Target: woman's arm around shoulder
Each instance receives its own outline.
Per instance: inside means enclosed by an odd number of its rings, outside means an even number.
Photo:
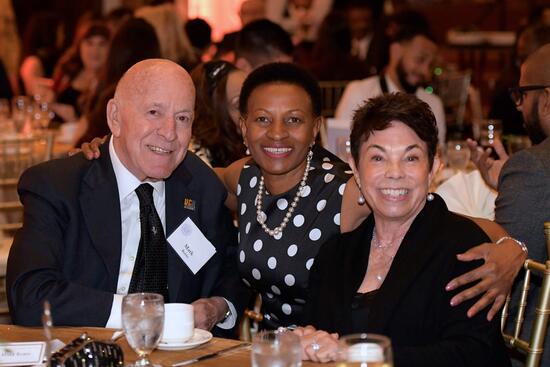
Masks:
[[[228,193],[227,198],[225,202],[226,207],[232,211],[236,211],[237,207],[237,190],[239,178],[242,170],[247,161],[250,160],[250,157],[245,157],[238,160],[226,167],[218,167],[214,168],[214,170],[224,185]]]
[[[508,235],[506,231],[498,224],[490,220],[479,218],[469,218],[481,228],[490,238],[493,243],[482,243],[457,256],[458,260],[466,262],[483,259],[484,264],[451,280],[446,286],[446,290],[451,291],[468,284],[476,283],[457,294],[451,300],[451,305],[456,306],[465,301],[473,298],[482,295],[468,311],[468,316],[472,317],[480,311],[492,304],[487,314],[487,319],[491,320],[497,313],[503,305],[515,279],[527,256],[520,246],[512,239],[505,239]],[[503,243],[495,244],[499,239],[504,239]]]

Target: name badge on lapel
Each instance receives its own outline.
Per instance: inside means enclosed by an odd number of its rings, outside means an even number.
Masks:
[[[185,198],[183,202],[185,210],[186,209],[193,210],[194,212],[195,208],[195,201],[189,198]]]
[[[190,218],[187,218],[168,238],[167,240],[183,261],[195,275],[216,252],[216,249]]]

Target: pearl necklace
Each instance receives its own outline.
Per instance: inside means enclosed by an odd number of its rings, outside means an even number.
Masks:
[[[371,247],[375,251],[381,251],[379,257],[382,261],[382,270],[385,270],[385,275],[380,271],[375,274],[376,280],[381,284],[384,280],[388,272],[395,255],[395,252],[392,256],[386,252],[389,250],[393,250],[394,246],[399,246],[403,239],[405,235],[403,235],[394,242],[393,241],[387,244],[382,244],[376,236],[376,232],[374,227],[372,236]]]
[[[260,179],[257,196],[256,195],[255,201],[257,210],[256,212],[257,216],[256,219],[263,229],[269,236],[274,237],[282,233],[284,229],[287,225],[294,211],[301,196],[304,187],[305,187],[307,178],[309,173],[311,160],[314,153],[310,150],[307,156],[305,169],[297,191],[280,225],[272,229],[268,228],[266,224],[267,220],[267,216],[262,208],[263,204],[262,203],[264,191],[264,176],[262,175]]]

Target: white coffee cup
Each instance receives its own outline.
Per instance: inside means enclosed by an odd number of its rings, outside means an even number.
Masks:
[[[183,343],[192,337],[194,332],[194,321],[193,306],[189,304],[179,303],[169,303],[164,305],[165,309],[165,318],[163,331],[163,335],[161,341],[163,343]]]

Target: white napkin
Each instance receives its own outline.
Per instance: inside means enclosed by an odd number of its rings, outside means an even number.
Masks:
[[[441,184],[436,191],[444,200],[451,211],[461,214],[493,220],[494,218],[495,200],[498,193],[493,190],[485,183],[478,170],[474,170],[468,173],[459,172]]]

